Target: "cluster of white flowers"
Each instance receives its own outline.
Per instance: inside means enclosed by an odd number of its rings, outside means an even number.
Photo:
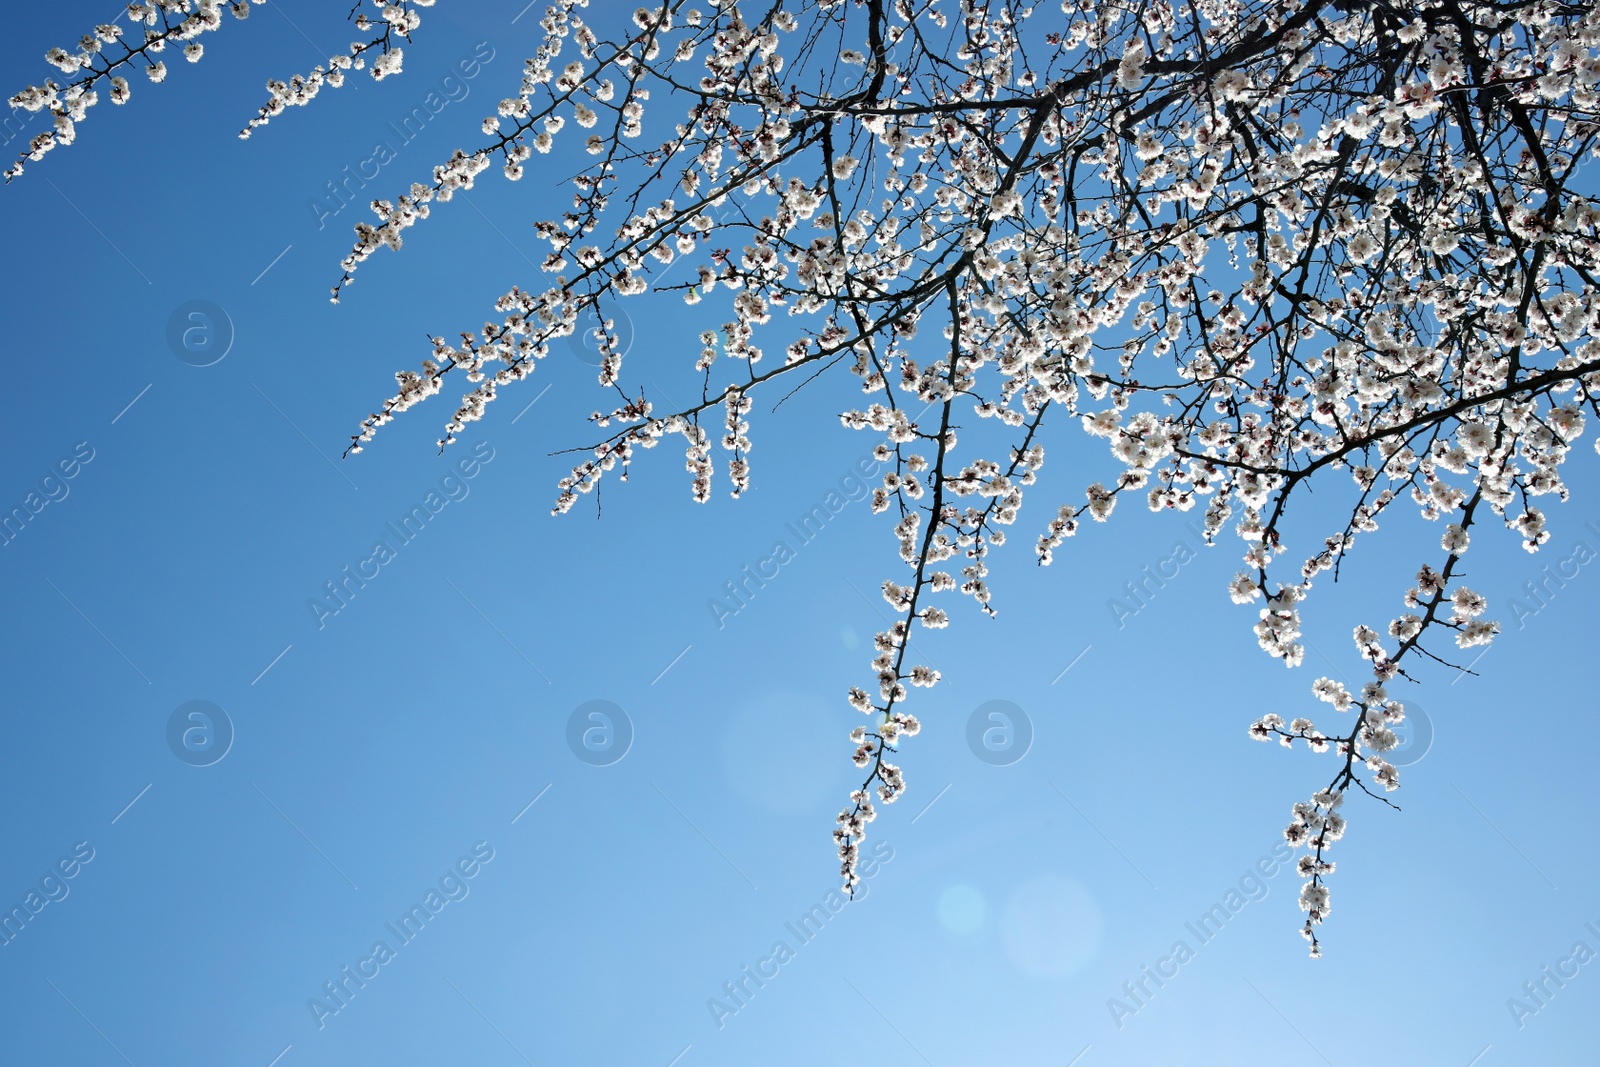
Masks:
[[[270,98],[239,134],[240,139],[248,139],[256,128],[266,125],[288,107],[309,105],[324,86],[337,89],[343,85],[350,71],[359,71],[367,68],[367,53],[377,50],[371,64],[370,76],[378,82],[403,70],[404,49],[394,39],[411,40],[411,34],[421,25],[421,17],[416,8],[432,7],[437,0],[367,0],[381,15],[375,20],[369,16],[358,1],[350,13],[356,31],[374,34],[369,39],[352,41],[345,52],[330,57],[326,65],[315,66],[309,73],[292,75],[288,80],[269,79],[266,85]]]
[[[56,47],[46,51],[46,62],[76,79],[64,87],[51,80],[15,93],[9,100],[12,107],[51,114],[53,127],[33,137],[19,160],[5,172],[7,182],[23,173],[25,162],[41,160],[51,149],[74,143],[77,124],[98,100],[97,88],[102,82],[112,103],[125,104],[131,96],[129,81],[119,69],[144,62],[144,73],[153,84],[167,80],[167,63],[156,58],[170,43],[180,47],[186,62],[198,63],[204,55],[204,44],[194,38],[221,27],[224,7],[237,19],[246,19],[251,4],[263,4],[266,0],[151,0],[126,4],[125,14],[132,26],[143,31],[133,40],[115,23],[97,25],[73,50]],[[358,1],[348,15],[358,31],[375,33],[370,40],[352,42],[347,53],[336,55],[306,74],[294,74],[288,81],[268,80],[269,99],[238,135],[243,139],[291,106],[307,105],[324,86],[339,88],[350,71],[367,67],[366,52],[377,50],[370,74],[377,80],[402,71],[403,51],[395,42],[396,37],[408,40],[421,21],[416,8],[433,6],[436,0],[368,0],[381,17],[373,20]]]
[[[168,72],[164,61],[154,58],[170,44],[180,46],[187,61],[196,62],[203,56],[203,44],[194,39],[221,26],[224,6],[239,20],[247,17],[250,5],[242,0],[225,4],[220,0],[152,0],[126,4],[125,15],[137,34],[131,37],[116,23],[100,24],[81,38],[75,49],[51,48],[45,54],[46,62],[74,79],[64,86],[51,79],[24,89],[9,97],[10,107],[52,116],[51,128],[32,136],[18,160],[4,172],[7,183],[23,173],[27,162],[42,160],[53,149],[74,143],[77,125],[99,100],[98,87],[104,83],[109,99],[120,106],[129,100],[132,90],[123,69],[131,73],[140,63],[152,84],[164,81]],[[258,5],[266,0],[248,0]]]
[[[639,9],[617,41],[579,18],[577,0],[557,0],[518,93],[483,122],[490,144],[453,160],[360,233],[345,276],[500,154],[514,178],[531,147],[546,152],[570,115],[597,159],[562,217],[536,223],[556,286],[471,342],[473,353],[522,374],[583,305],[652,290],[654,273],[681,256],[695,258],[691,279],[668,286],[694,305],[722,291],[732,318],[703,334],[695,367],[708,375],[731,359],[742,369],[698,404],[667,417],[644,416],[644,398],[596,423],[625,422],[560,484],[562,511],[614,464],[669,432],[684,433],[695,500],[709,499],[714,464],[700,417],[721,404],[734,495],[748,485],[749,398],[773,379],[844,362],[872,400],[841,421],[882,438],[872,511],[895,512],[894,538],[911,578],[882,585],[899,620],[875,640],[876,696],[851,688],[850,705],[879,716],[879,729],[851,735],[865,778],[836,829],[847,886],[872,807],[904,791],[902,771],[887,762],[910,687],[934,685],[939,673],[905,661],[909,624],[948,625],[932,594],[957,590],[991,612],[987,562],[1044,464],[1038,431],[1053,408],[1108,443],[1115,477],[1088,484],[1083,505],[1060,505],[1035,547],[1046,564],[1084,516],[1105,523],[1124,489],[1142,491],[1152,511],[1203,509],[1208,544],[1233,521],[1245,567],[1227,585],[1234,603],[1259,603],[1254,630],[1261,649],[1293,668],[1304,660],[1301,612],[1316,582],[1403,497],[1444,526],[1441,570],[1425,566],[1387,636],[1361,626],[1355,641],[1374,678],[1360,699],[1323,678],[1316,694],[1355,718],[1335,733],[1268,714],[1251,725],[1251,735],[1340,755],[1341,773],[1297,818],[1290,840],[1307,844],[1307,930],[1328,913],[1323,850],[1344,828],[1334,809],[1351,786],[1399,786],[1387,753],[1403,708],[1382,694],[1436,628],[1452,629],[1461,649],[1487,643],[1497,631],[1480,594],[1452,583],[1476,510],[1565,489],[1558,472],[1600,390],[1600,295],[1587,286],[1600,261],[1600,209],[1569,180],[1593,127],[1580,112],[1600,84],[1600,16],[1527,3],[1461,23],[1429,8],[1404,27],[1313,5],[1200,1],[1183,21],[1169,4],[1068,10],[1068,32],[1047,34],[1030,68],[1020,62],[1025,20],[969,1],[955,29],[940,3],[895,3],[872,31],[844,17],[839,65],[827,69],[784,42],[811,40],[788,12],[750,23],[739,9]],[[1287,505],[1322,467],[1350,469],[1355,487],[1348,523],[1323,538],[1288,581],[1273,578]],[[639,149],[651,89],[671,95],[696,85],[686,115]],[[816,329],[783,340],[784,366],[766,369],[757,340],[777,312],[816,318]],[[1468,154],[1442,92],[1496,77],[1467,107],[1482,144]],[[989,458],[991,434],[972,429],[978,451],[957,459],[956,421],[966,411],[1021,438]],[[1550,538],[1542,512],[1528,506],[1509,524],[1532,551]],[[933,314],[943,334],[924,351],[917,327]],[[801,96],[788,89],[803,70],[822,88]],[[614,386],[621,367],[605,360],[599,381]],[[640,165],[636,187],[622,186],[624,163]]]

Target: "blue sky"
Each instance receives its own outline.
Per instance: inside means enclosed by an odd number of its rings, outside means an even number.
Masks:
[[[1475,537],[1466,572],[1505,630],[1470,678],[1428,669],[1414,699],[1427,723],[1393,810],[1352,797],[1322,961],[1306,958],[1293,872],[1271,861],[1291,804],[1328,780],[1329,760],[1250,743],[1244,727],[1263,712],[1320,714],[1308,688],[1319,673],[1361,682],[1350,628],[1388,620],[1418,563],[1436,556],[1438,528],[1399,516],[1312,597],[1305,668],[1289,672],[1255,648],[1252,610],[1227,603],[1237,543],[1193,554],[1183,522],[1125,510],[1035,567],[1029,545],[1058,504],[1113,472],[1103,444],[1060,430],[1010,546],[993,558],[998,619],[966,611],[916,643],[946,681],[914,699],[925,730],[901,752],[912,791],[876,821],[865,898],[835,912],[831,823],[851,784],[845,687],[868,682],[871,635],[887,621],[876,586],[899,573],[892,536],[850,489],[871,441],[831,417],[853,398],[837,380],[754,412],[753,493],[694,506],[677,449],[662,447],[561,520],[547,512],[601,395],[581,351],[556,353],[443,456],[433,447],[456,391],[391,425],[361,457],[337,458],[349,435],[437,334],[475,327],[510,284],[539,284],[532,230],[573,160],[555,153],[518,186],[493,178],[369,262],[338,308],[325,300],[361,205],[333,213],[327,185],[391,147],[368,196],[395,194],[460,145],[515,80],[538,31],[516,2],[431,8],[400,79],[356,82],[237,141],[267,78],[309,68],[349,32],[322,4],[288,0],[208,37],[206,58],[84,122],[78,138],[0,193],[13,384],[0,397],[9,437],[0,506],[54,497],[0,549],[0,584],[9,606],[1,905],[54,896],[0,948],[4,1062],[312,1067],[347,1063],[908,1064],[1359,1063],[1380,1049],[1400,1063],[1592,1063],[1600,989],[1600,862],[1569,825],[1590,800],[1594,599],[1600,531],[1592,451],[1576,450],[1573,505],[1551,506],[1553,542],[1536,558],[1492,530]],[[672,299],[634,309],[628,381],[688,396],[702,318]],[[110,14],[33,4],[1,45],[14,90],[46,73],[40,56]],[[1025,756],[997,766],[968,747],[970,720],[999,700],[1019,710],[1033,733]],[[733,615],[708,606],[781,539],[794,555]],[[179,358],[168,339],[175,321],[233,335],[221,359]],[[1110,603],[1148,567],[1173,576],[1135,612]],[[435,89],[449,102],[409,141],[390,127]],[[847,502],[804,544],[789,528],[833,491]],[[229,743],[181,759],[168,737],[208,725]],[[578,755],[589,728],[630,735],[621,758]],[[309,605],[365,565],[336,613]],[[1541,606],[1523,592],[1569,561]]]

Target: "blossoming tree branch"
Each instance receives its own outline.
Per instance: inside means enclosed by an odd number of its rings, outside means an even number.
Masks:
[[[1380,0],[1069,0],[1058,7],[1001,0],[698,0],[587,21],[585,0],[559,0],[543,10],[543,39],[477,139],[391,199],[374,201],[332,293],[336,302],[368,260],[494,168],[513,181],[561,136],[579,138],[592,159],[563,214],[536,222],[547,277],[522,278],[494,301],[496,319],[434,346],[351,438],[356,453],[394,418],[465,378],[440,447],[536,371],[554,343],[599,316],[600,388],[612,399],[555,500],[557,514],[667,438],[681,441],[695,501],[709,500],[720,465],[735,498],[749,485],[752,406],[823,374],[855,376],[863,398],[841,421],[870,437],[884,473],[871,507],[891,520],[899,556],[881,590],[899,619],[876,637],[868,684],[848,689],[848,703],[867,718],[849,734],[861,780],[833,829],[844,886],[853,888],[869,823],[908,788],[896,752],[919,728],[909,687],[936,685],[939,673],[908,658],[913,627],[945,627],[960,595],[991,614],[987,557],[1005,542],[1044,461],[1045,424],[1071,422],[1106,442],[1118,473],[1035,519],[1037,560],[1047,565],[1084,518],[1104,523],[1126,495],[1154,511],[1201,511],[1206,542],[1237,536],[1243,565],[1227,588],[1233,602],[1260,604],[1253,632],[1266,655],[1299,666],[1302,602],[1395,507],[1414,507],[1443,531],[1386,620],[1355,628],[1354,647],[1371,674],[1358,693],[1324,677],[1310,687],[1328,712],[1251,722],[1250,736],[1327,755],[1321,784],[1295,805],[1284,836],[1299,848],[1305,935],[1315,956],[1329,905],[1330,847],[1346,832],[1342,803],[1353,789],[1381,799],[1400,782],[1387,758],[1406,710],[1391,688],[1426,661],[1449,666],[1498,632],[1458,573],[1478,525],[1504,525],[1533,553],[1551,537],[1535,497],[1568,495],[1560,470],[1600,392],[1597,208],[1578,171],[1596,148],[1600,10],[1541,0],[1438,0],[1397,7]],[[11,104],[54,117],[7,175],[69,143],[102,94],[121,105],[137,72],[162,82],[168,46],[194,61],[224,15],[217,0],[159,0],[127,6],[133,34],[111,24],[45,57],[70,80],[28,87]],[[700,401],[679,411],[628,387],[614,319],[620,304],[653,291],[717,309],[699,339]],[[310,72],[268,82],[269,97],[242,137],[358,70],[393,76],[430,0],[373,1],[350,12],[360,39]],[[1340,520],[1313,543],[1290,546],[1285,517],[1313,483],[1345,494]],[[679,258],[693,269],[669,284],[661,272]]]

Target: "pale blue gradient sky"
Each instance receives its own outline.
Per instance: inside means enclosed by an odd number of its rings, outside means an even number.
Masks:
[[[0,953],[0,1059],[9,1064],[153,1065],[522,1064],[1300,1064],[1592,1064],[1600,964],[1586,966],[1519,1030],[1505,1002],[1581,942],[1600,952],[1600,862],[1572,826],[1590,806],[1597,565],[1585,566],[1519,629],[1506,602],[1580,540],[1600,552],[1593,453],[1585,443],[1571,467],[1577,504],[1552,507],[1555,553],[1531,558],[1497,530],[1476,535],[1466,570],[1507,630],[1469,678],[1423,670],[1432,749],[1405,772],[1401,814],[1353,797],[1321,962],[1306,958],[1292,870],[1253,880],[1295,802],[1329,779],[1330,760],[1251,744],[1244,727],[1262,712],[1321,714],[1308,689],[1318,673],[1361,681],[1350,627],[1387,622],[1418,562],[1435,557],[1439,529],[1408,517],[1360,547],[1309,604],[1307,665],[1290,672],[1255,649],[1252,611],[1226,601],[1238,543],[1202,552],[1122,624],[1107,602],[1191,538],[1180,522],[1126,509],[1035,567],[1030,542],[1060,503],[1113,472],[1103,444],[1056,430],[1044,476],[994,567],[997,620],[955,604],[951,629],[915,638],[946,682],[914,699],[925,730],[901,753],[912,791],[872,827],[890,849],[862,901],[831,915],[832,821],[852,782],[844,688],[868,682],[871,634],[886,623],[877,585],[900,574],[889,526],[852,501],[803,546],[787,529],[844,480],[872,442],[837,425],[852,387],[824,381],[773,412],[756,403],[753,493],[693,506],[676,446],[642,454],[632,480],[551,520],[554,487],[602,397],[577,353],[557,353],[441,458],[432,444],[457,391],[402,418],[359,458],[337,459],[348,435],[438,334],[481,325],[500,291],[540,282],[532,230],[575,158],[552,154],[518,187],[493,177],[369,263],[339,308],[325,300],[360,205],[318,227],[320,196],[484,40],[495,55],[412,143],[400,145],[366,196],[393,195],[476,134],[478,119],[513,88],[537,29],[514,2],[431,8],[401,78],[344,88],[238,142],[266,78],[309,67],[346,35],[340,9],[288,0],[208,37],[206,58],[84,122],[78,139],[0,193],[12,381],[0,398],[9,437],[0,506],[13,508],[82,441],[94,455],[0,554],[0,585],[8,605],[0,904],[15,904],[81,841],[94,855]],[[702,314],[667,299],[637,309],[627,379],[688,397]],[[306,1002],[352,967],[475,846],[494,856],[322,1026]],[[13,89],[46,73],[40,55],[110,13],[31,4],[2,45]],[[225,359],[203,368],[176,359],[165,338],[173,309],[199,298],[223,307],[237,335]],[[989,700],[1013,701],[1032,719],[1032,750],[1010,767],[981,763],[966,746],[968,716]],[[612,700],[632,720],[632,748],[612,766],[586,765],[567,748],[568,717],[588,700]],[[237,736],[215,765],[187,766],[166,745],[169,716],[191,699],[224,707]],[[707,602],[783,539],[795,555],[721,628]],[[396,553],[320,627],[307,603],[386,537]],[[1117,1027],[1107,1003],[1182,940],[1194,955]],[[793,954],[730,1015],[707,1006],[783,941]],[[404,546],[385,531],[439,488],[448,503]],[[1251,897],[1205,944],[1188,929],[1235,887]],[[463,481],[443,482],[476,445],[489,460]],[[790,929],[817,904],[828,917],[807,941]]]

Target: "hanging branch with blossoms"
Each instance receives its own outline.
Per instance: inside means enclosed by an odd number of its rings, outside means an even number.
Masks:
[[[844,0],[640,8],[626,25],[585,21],[583,0],[559,0],[544,10],[544,37],[473,149],[461,149],[359,226],[332,297],[338,301],[368,259],[496,165],[513,182],[574,123],[594,163],[575,179],[571,209],[533,226],[549,248],[543,281],[525,279],[495,301],[497,319],[434,348],[353,435],[350,453],[460,370],[469,385],[438,443],[447,446],[591,314],[601,319],[599,385],[618,400],[591,420],[602,433],[558,487],[556,514],[668,436],[681,437],[694,500],[712,496],[715,419],[734,496],[748,485],[754,399],[826,374],[853,374],[864,398],[841,422],[872,436],[884,473],[871,509],[892,515],[901,568],[881,588],[898,619],[875,638],[871,685],[849,688],[848,703],[870,719],[849,733],[861,779],[833,829],[844,886],[853,889],[867,826],[908,788],[896,753],[922,726],[906,709],[911,690],[941,679],[909,655],[914,627],[945,628],[952,591],[993,615],[987,568],[1045,461],[1044,426],[1071,422],[1107,443],[1116,472],[1050,512],[1034,547],[1045,566],[1085,519],[1105,523],[1126,494],[1155,511],[1201,511],[1208,544],[1230,529],[1242,542],[1242,568],[1227,586],[1234,603],[1259,605],[1253,633],[1267,655],[1299,667],[1302,607],[1317,584],[1402,499],[1444,526],[1438,559],[1423,562],[1400,615],[1353,635],[1372,676],[1357,695],[1323,677],[1311,689],[1341,717],[1335,726],[1266,714],[1248,727],[1252,737],[1332,755],[1333,777],[1293,808],[1285,838],[1301,848],[1303,931],[1315,956],[1329,905],[1327,852],[1347,829],[1341,805],[1352,788],[1381,799],[1400,784],[1389,753],[1406,710],[1389,686],[1496,635],[1484,598],[1457,580],[1473,528],[1491,516],[1536,552],[1551,536],[1533,497],[1568,494],[1559,472],[1600,393],[1598,205],[1581,173],[1600,135],[1600,11],[1544,0],[1438,0],[1397,8],[1377,0],[1069,0],[1058,8],[996,0]],[[625,390],[617,301],[655,291],[720,302],[729,318],[700,336],[701,399],[687,408],[662,410],[646,389]],[[1289,560],[1288,507],[1316,482],[1345,488],[1349,516]],[[661,272],[686,257],[695,278],[667,285]]]
[[[374,34],[369,39],[351,42],[346,53],[331,56],[326,66],[318,65],[306,74],[293,74],[287,82],[275,78],[268,81],[269,100],[239,133],[239,139],[248,139],[254,130],[268,123],[290,106],[306,106],[325,87],[342,88],[348,71],[364,69],[367,53],[376,51],[371,68],[371,76],[376,82],[403,70],[404,49],[396,43],[396,38],[411,42],[411,33],[420,26],[421,18],[415,8],[432,7],[436,0],[405,0],[397,4],[384,0],[371,0],[372,5],[380,10],[381,19],[373,20],[357,1],[349,16],[357,32]]]
[[[65,75],[76,75],[65,87],[50,79],[10,96],[9,106],[52,116],[52,128],[33,136],[17,161],[3,173],[7,182],[22,174],[26,163],[39,161],[53,149],[74,143],[77,123],[84,121],[103,89],[113,104],[126,104],[132,95],[128,78],[141,65],[150,83],[164,83],[169,72],[161,55],[171,43],[190,64],[201,61],[205,45],[195,38],[222,27],[224,7],[237,20],[247,19],[251,4],[261,5],[267,0],[151,0],[126,4],[125,15],[139,38],[136,44],[117,22],[98,25],[81,39],[75,49],[51,48],[44,58]],[[330,57],[326,70],[321,64],[305,75],[295,74],[288,82],[268,80],[269,101],[238,135],[243,139],[291,106],[307,105],[323,86],[341,87],[348,71],[366,67],[366,53],[377,50],[370,73],[376,81],[402,70],[403,50],[395,39],[409,40],[421,20],[414,8],[434,6],[435,0],[369,0],[380,16],[376,20],[363,11],[363,0],[357,0],[348,17],[358,32],[374,34],[369,40],[351,42],[347,53]]]

